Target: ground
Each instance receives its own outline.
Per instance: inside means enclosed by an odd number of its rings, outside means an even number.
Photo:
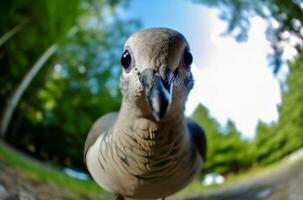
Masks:
[[[291,164],[284,167],[261,177],[254,178],[251,180],[247,180],[232,186],[225,188],[220,189],[210,194],[203,194],[193,197],[184,199],[191,200],[262,200],[303,200],[303,161],[295,164]]]
[[[42,200],[59,199],[65,199],[68,197],[72,198],[72,193],[60,190],[58,186],[43,182],[36,181],[33,179],[22,176],[18,171],[10,167],[6,164],[0,162],[0,200],[16,200],[20,199],[25,200],[44,199]]]
[[[0,140],[0,200],[75,200],[104,200],[110,198],[109,194],[104,191],[91,180],[85,181],[76,180],[65,175],[60,169],[32,158],[14,149]]]
[[[55,170],[46,165],[40,163],[12,149],[8,146],[0,142],[0,200],[51,200],[88,200],[113,199],[113,197],[103,191],[92,181],[85,183],[73,180],[61,173],[61,171]],[[201,182],[196,182],[195,187],[190,186],[182,192],[167,199],[170,200],[261,200],[303,200],[303,165],[303,149],[298,159],[287,159],[281,164],[265,173],[253,175],[230,184],[209,191],[208,188],[202,188]]]
[[[303,200],[303,148],[293,153],[281,161],[268,167],[261,168],[261,170],[253,170],[242,175],[238,175],[234,181],[228,181],[229,183],[218,188],[212,189],[208,192],[208,189],[203,189],[203,192],[192,192],[195,194],[189,195],[183,195],[180,197],[177,195],[171,198],[175,200],[220,200]]]

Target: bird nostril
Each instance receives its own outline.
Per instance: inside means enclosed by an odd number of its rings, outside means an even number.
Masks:
[[[176,69],[175,69],[173,73],[174,75],[175,78],[177,76],[179,72],[179,68],[178,68]]]
[[[154,78],[155,71],[152,69],[148,68],[144,70],[140,73],[139,80],[141,84],[148,88],[151,87],[152,83],[152,82]]]
[[[169,67],[165,67],[163,70],[159,70],[159,73],[160,75],[164,85],[167,86],[170,84],[174,77],[174,73],[171,71]]]

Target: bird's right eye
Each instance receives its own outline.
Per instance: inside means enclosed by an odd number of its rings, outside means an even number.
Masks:
[[[122,55],[121,60],[121,64],[123,68],[124,68],[126,72],[129,72],[132,67],[132,62],[131,55],[129,51],[130,50],[125,50],[123,54]]]
[[[186,49],[184,52],[183,57],[183,64],[185,69],[190,70],[190,67],[193,61],[193,59],[192,55],[189,50],[190,49]]]

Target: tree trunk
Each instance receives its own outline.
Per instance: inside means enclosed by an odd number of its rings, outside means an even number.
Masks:
[[[30,19],[26,18],[10,30],[0,37],[0,47],[8,40],[21,30],[22,30],[29,21],[29,20]]]
[[[50,57],[54,54],[58,47],[55,43],[45,51],[42,55],[31,68],[29,72],[26,74],[24,78],[18,86],[15,91],[12,95],[4,109],[1,120],[0,125],[0,135],[4,137],[5,137],[7,129],[10,123],[10,121],[14,112],[14,111],[27,87],[28,87],[30,83],[39,71],[44,65]]]
[[[54,67],[58,62],[58,60],[56,60],[51,63],[51,64],[47,66],[47,71],[43,75],[41,83],[36,84],[38,85],[32,86],[35,88],[30,91],[30,92],[29,98],[24,102],[24,107],[21,108],[20,111],[16,117],[14,121],[14,123],[10,123],[13,127],[10,132],[6,134],[6,139],[11,140],[13,144],[13,142],[19,136],[17,132],[19,132],[20,127],[22,122],[23,122],[25,115],[32,104],[33,100],[37,98],[37,95],[39,91],[43,88],[43,86],[42,82],[47,82],[47,78],[49,78],[48,74],[52,74],[51,73],[54,68]]]

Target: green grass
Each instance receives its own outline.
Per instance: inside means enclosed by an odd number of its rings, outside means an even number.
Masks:
[[[75,192],[80,197],[86,198],[99,196],[104,195],[109,195],[105,191],[101,190],[99,186],[92,180],[86,181],[77,180],[67,176],[58,168],[42,163],[31,158],[15,150],[2,142],[0,142],[0,161],[3,162],[21,173],[23,177],[29,178],[36,181],[42,182],[46,182],[52,184],[54,184],[59,187],[66,191],[68,191],[74,194]]]
[[[72,193],[77,193],[77,196],[85,198],[94,198],[104,196],[105,198],[110,196],[109,194],[102,190],[100,188],[93,180],[87,181],[82,181],[74,179],[65,175],[60,169],[50,165],[44,164],[38,161],[15,150],[9,146],[0,141],[0,161],[20,172],[24,177],[29,178],[36,181],[45,182],[56,185],[66,191],[70,191]],[[287,165],[293,165],[294,163],[291,163],[287,158],[280,161],[270,165],[266,166],[259,166],[242,173],[227,177],[225,183],[221,185],[207,186],[203,186],[200,179],[197,179],[184,189],[175,195],[180,199],[190,196],[194,196],[202,193],[206,193],[213,192],[221,188],[233,185],[242,181],[249,180],[253,178],[262,176],[268,173],[286,166]],[[302,158],[294,162],[295,164],[303,164],[303,160]]]

